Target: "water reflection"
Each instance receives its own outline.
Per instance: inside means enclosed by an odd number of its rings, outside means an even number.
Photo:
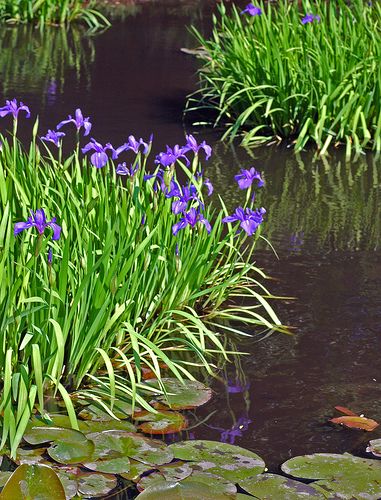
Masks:
[[[65,82],[73,79],[85,89],[90,89],[91,77],[90,66],[94,62],[95,54],[93,40],[90,36],[86,36],[86,30],[82,26],[74,25],[67,29],[61,28],[50,28],[38,29],[34,26],[28,25],[15,28],[4,26],[0,27],[0,72],[1,92],[4,96],[25,95],[25,93],[39,93],[42,98],[42,105],[53,106],[59,95],[63,93]]]
[[[285,149],[263,148],[255,151],[252,158],[241,150],[235,151],[232,146],[227,147],[220,144],[215,147],[215,156],[209,174],[219,191],[228,194],[231,205],[239,204],[244,195],[234,188],[234,176],[240,168],[246,168],[253,165],[264,173],[266,184],[262,190],[258,190],[257,203],[268,210],[264,234],[277,246],[291,254],[305,252],[325,252],[341,250],[357,251],[361,249],[374,250],[380,249],[381,227],[381,159],[370,155],[361,157],[348,164],[339,154],[328,159],[315,160],[311,155],[295,156]]]

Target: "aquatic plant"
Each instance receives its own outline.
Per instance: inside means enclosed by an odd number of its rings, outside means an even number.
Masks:
[[[244,144],[251,145],[273,140],[286,140],[295,145],[295,150],[300,151],[309,143],[314,144],[322,155],[330,145],[345,144],[348,157],[352,150],[360,151],[366,147],[381,152],[381,46],[379,42],[381,34],[381,6],[378,1],[371,5],[361,0],[329,2],[322,0],[301,5],[283,0],[279,2],[259,2],[256,6],[250,3],[243,12],[233,6],[230,13],[223,4],[219,6],[219,15],[213,18],[213,35],[207,39],[195,28],[191,28],[201,47],[194,52],[203,60],[199,72],[200,90],[188,98],[188,110],[211,110],[215,116],[214,125],[223,125],[227,127],[222,137],[241,137]]]
[[[68,413],[73,428],[77,428],[74,406],[76,402],[90,399],[107,408],[111,415],[116,402],[124,399],[150,411],[150,406],[142,396],[141,380],[143,367],[149,367],[159,380],[162,376],[161,362],[177,378],[194,378],[190,370],[197,365],[212,373],[214,356],[218,353],[227,358],[222,332],[242,333],[238,324],[285,331],[269,303],[271,296],[260,281],[266,276],[253,263],[254,244],[260,236],[259,222],[254,230],[239,232],[236,223],[221,221],[228,214],[222,201],[219,209],[204,200],[204,192],[211,189],[210,180],[204,180],[197,152],[178,147],[157,156],[166,165],[170,151],[175,151],[171,164],[163,168],[160,163],[152,173],[147,172],[152,142],[130,136],[122,147],[102,146],[94,138],[81,150],[80,145],[92,122],[77,110],[77,145],[73,153],[64,156],[61,136],[59,141],[38,140],[38,121],[34,126],[30,145],[25,152],[15,135],[10,139],[1,135],[0,166],[0,329],[2,341],[0,351],[2,448],[8,441],[14,454],[32,412],[36,409],[43,415],[47,412],[46,397],[60,395]],[[248,296],[252,302],[246,306],[226,302],[230,298]],[[244,210],[253,210],[250,186]],[[182,188],[178,169],[188,181]],[[124,157],[131,165],[127,172],[123,164]],[[173,210],[173,203],[181,203],[181,209]],[[191,360],[183,356],[187,352],[194,354]],[[91,151],[90,162],[84,154]]]
[[[86,2],[83,0],[8,0],[0,0],[0,19],[10,23],[38,22],[40,25],[51,24],[63,25],[77,20],[81,20],[91,28],[94,29],[110,25],[105,16],[95,9],[95,1]]]

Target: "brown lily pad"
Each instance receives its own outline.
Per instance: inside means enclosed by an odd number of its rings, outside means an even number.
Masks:
[[[163,411],[156,413],[145,411],[136,415],[135,420],[142,423],[138,425],[138,429],[147,434],[160,435],[175,433],[187,428],[187,420],[181,413],[170,411]]]

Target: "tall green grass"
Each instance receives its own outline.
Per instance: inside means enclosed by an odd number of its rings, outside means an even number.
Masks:
[[[294,144],[297,152],[310,143],[314,144],[322,155],[330,145],[345,144],[348,157],[352,150],[360,151],[365,148],[381,151],[381,2],[369,3],[363,0],[303,1],[301,6],[296,2],[281,1],[275,3],[269,2],[256,4],[262,9],[262,15],[252,17],[235,7],[228,13],[224,5],[219,6],[219,15],[213,17],[213,31],[209,40],[194,28],[193,32],[201,47],[198,53],[203,63],[199,73],[200,91],[189,98],[188,108],[205,108],[215,112],[215,125],[227,125],[223,138],[241,136],[243,143],[249,145],[274,140],[287,140]],[[322,21],[302,24],[301,19],[309,12],[320,17]]]
[[[89,2],[82,0],[0,0],[0,19],[10,23],[14,23],[37,22],[41,25],[48,24],[55,24],[62,25],[70,23],[74,21],[81,20],[92,29],[109,26],[109,23],[105,16],[95,9],[93,0]]]
[[[14,454],[32,411],[46,412],[46,398],[59,396],[64,402],[72,423],[76,428],[75,403],[78,399],[94,399],[112,410],[114,400],[122,398],[147,407],[141,394],[141,366],[147,365],[161,378],[160,362],[164,362],[175,376],[192,378],[191,368],[197,364],[212,374],[214,357],[217,353],[227,357],[222,333],[241,331],[237,323],[261,329],[284,330],[268,301],[272,296],[263,286],[264,273],[253,264],[254,239],[236,233],[236,227],[222,225],[221,218],[226,213],[222,199],[220,208],[206,207],[205,215],[214,223],[210,236],[202,226],[193,230],[188,227],[173,236],[171,226],[180,219],[171,210],[172,200],[153,188],[154,179],[144,181],[147,165],[154,165],[148,154],[139,153],[132,161],[140,166],[138,173],[124,184],[116,174],[112,160],[104,169],[96,169],[76,151],[63,159],[61,150],[52,152],[38,141],[38,125],[36,121],[29,148],[26,152],[16,138],[1,137],[0,162],[0,375],[1,384],[0,409],[2,428],[0,448],[9,442]],[[62,228],[61,240],[52,241],[48,230],[41,239],[34,227],[14,237],[14,222],[27,220],[30,209],[44,208],[48,219],[55,217]],[[194,181],[202,200],[201,178],[193,178],[190,170],[180,163],[178,167]],[[227,301],[245,296],[248,305],[242,306]],[[173,167],[166,172],[166,179],[177,174]],[[53,251],[53,260],[50,265],[47,255],[50,247]],[[191,352],[192,361],[182,355]]]

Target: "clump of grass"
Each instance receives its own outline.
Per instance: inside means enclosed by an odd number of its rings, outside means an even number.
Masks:
[[[275,3],[269,2],[258,4],[260,11],[242,12],[234,6],[229,14],[224,5],[219,6],[219,16],[213,18],[213,34],[208,40],[193,27],[192,31],[203,48],[199,52],[203,64],[199,72],[201,91],[191,97],[188,106],[213,109],[217,114],[215,125],[223,123],[228,125],[224,137],[243,136],[242,142],[248,145],[283,139],[294,142],[297,152],[309,143],[314,144],[322,154],[333,144],[345,144],[348,156],[353,148],[358,152],[366,147],[381,151],[381,14],[381,3],[358,0],[329,2],[322,0],[300,4],[283,0]]]
[[[64,25],[79,20],[87,24],[89,28],[94,29],[109,26],[109,23],[105,16],[95,9],[93,0],[89,2],[82,0],[0,0],[0,20],[12,23],[16,23],[37,22],[41,25],[47,24]]]
[[[32,411],[46,412],[45,397],[59,395],[63,399],[74,428],[76,423],[72,397],[91,398],[111,408],[117,396],[147,407],[140,393],[141,367],[147,365],[161,378],[161,361],[178,379],[193,377],[189,370],[196,363],[212,374],[213,356],[218,353],[227,358],[222,332],[242,333],[235,323],[262,329],[284,330],[268,301],[272,296],[262,285],[263,273],[252,261],[255,240],[260,236],[261,213],[252,211],[251,186],[246,195],[246,225],[240,233],[231,217],[224,223],[227,214],[222,201],[219,209],[205,203],[204,194],[212,189],[210,182],[202,176],[198,151],[202,147],[209,156],[210,148],[188,136],[187,147],[169,149],[156,158],[157,166],[149,175],[151,142],[130,138],[120,149],[90,141],[82,151],[90,153],[90,162],[80,153],[79,142],[81,130],[90,133],[91,123],[80,111],[43,137],[44,145],[38,142],[38,122],[34,125],[33,136],[27,152],[16,138],[19,118],[29,108],[14,101],[7,102],[0,115],[14,115],[12,138],[1,137],[0,166],[0,369],[1,382],[0,411],[2,425],[1,449],[9,440],[14,454]],[[77,130],[78,146],[67,158],[61,150],[66,128],[74,124]],[[252,171],[239,177],[242,184],[260,180],[259,174]],[[250,299],[246,306],[226,302],[233,297]],[[180,189],[177,169],[189,181]],[[111,157],[127,160],[115,166]],[[194,356],[191,361],[183,354],[188,352]]]

